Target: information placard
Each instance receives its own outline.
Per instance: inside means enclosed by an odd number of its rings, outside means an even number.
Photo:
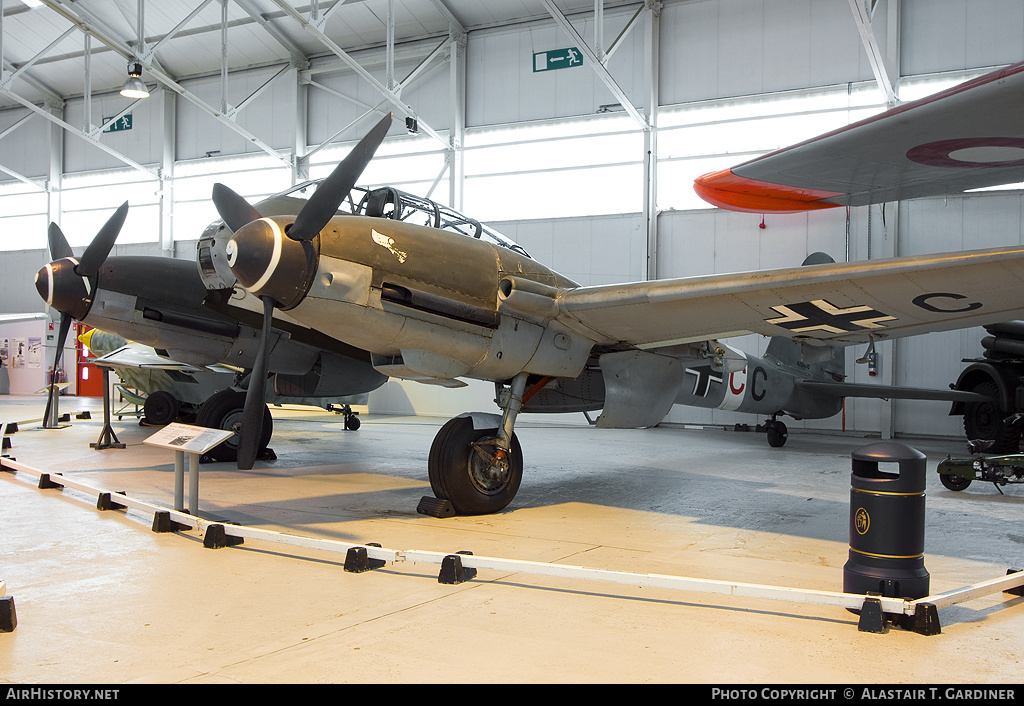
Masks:
[[[144,443],[177,451],[189,453],[203,454],[233,435],[234,431],[195,426],[172,422],[145,440]]]

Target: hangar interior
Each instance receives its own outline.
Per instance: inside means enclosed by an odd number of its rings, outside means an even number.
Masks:
[[[927,533],[885,531],[886,538],[925,540],[932,596],[966,587],[973,598],[941,608],[942,634],[864,632],[846,607],[735,594],[734,583],[837,594],[852,546],[850,452],[868,436],[910,436],[933,463],[962,444],[960,418],[948,416],[949,403],[850,399],[842,415],[790,426],[823,432],[767,454],[761,436],[676,428],[596,429],[580,416],[550,420],[532,414],[518,427],[531,469],[509,511],[436,517],[417,509],[434,489],[426,477],[438,417],[494,407],[490,382],[452,389],[393,380],[369,394],[370,423],[352,435],[330,413],[309,408],[275,410],[275,444],[288,452],[253,469],[221,462],[189,475],[189,516],[205,524],[164,532],[134,504],[178,509],[183,470],[134,418],[116,426],[126,449],[98,448],[98,399],[84,398],[95,419],[13,433],[12,460],[3,452],[1,599],[17,597],[20,626],[0,636],[0,682],[129,685],[133,683],[663,682],[864,684],[846,698],[923,698],[924,689],[891,691],[877,684],[1019,682],[1021,592],[988,591],[997,581],[1020,580],[1019,492],[979,485],[956,493],[928,472]],[[39,298],[31,278],[50,260],[47,225],[57,222],[79,257],[122,201],[131,207],[112,253],[195,261],[200,234],[217,216],[210,190],[221,182],[251,201],[329,173],[384,112],[394,111],[395,124],[363,176],[366,186],[391,185],[469,214],[519,242],[532,256],[584,286],[795,266],[817,250],[848,262],[1023,243],[1020,188],[792,215],[737,213],[708,207],[693,191],[693,178],[833,129],[1024,59],[1024,3],[1004,0],[2,0],[0,107],[0,313],[60,317]],[[472,580],[444,583],[432,563],[407,558],[355,575],[327,543],[492,558],[729,584],[719,594],[482,566]],[[981,328],[878,343],[877,376],[846,355],[847,380],[943,389],[957,378],[963,359],[980,355]],[[754,423],[748,415],[675,405],[666,420],[674,425]],[[37,416],[43,396],[0,396],[0,422]],[[207,546],[220,522],[249,532],[242,545]],[[150,96],[132,100],[119,94],[137,60]],[[947,687],[943,698],[1005,698],[1014,692]],[[729,343],[760,356],[768,340],[751,334]],[[925,495],[918,489],[888,495],[912,500],[915,519]],[[309,543],[261,542],[259,532]]]
[[[291,0],[2,1],[0,109],[0,313],[47,312],[32,284],[33,274],[48,261],[46,226],[56,221],[80,253],[112,211],[127,198],[131,211],[113,252],[195,259],[198,234],[217,217],[208,195],[218,180],[252,200],[326,174],[381,113],[393,110],[397,122],[362,180],[368,185],[388,185],[431,198],[494,226],[547,265],[584,285],[795,266],[816,250],[845,262],[1022,243],[1022,191],[1013,189],[791,215],[755,215],[710,208],[693,193],[692,179],[1024,59],[1024,5],[1008,0],[651,0],[523,0],[495,3],[466,0],[370,0],[302,3]],[[980,328],[880,342],[876,376],[847,356],[847,380],[943,389],[957,378],[963,359],[980,355]],[[842,429],[882,435],[959,435],[962,425],[943,402],[849,399],[843,414],[825,420],[792,422],[791,428]],[[489,382],[451,390],[392,380],[370,395],[370,410],[442,416],[494,406]],[[756,422],[746,414],[674,406],[667,422],[724,424]],[[132,100],[119,94],[129,62],[138,60],[150,97]],[[728,342],[754,354],[762,355],[768,339],[752,335]],[[567,48],[587,53],[579,65],[554,68]]]

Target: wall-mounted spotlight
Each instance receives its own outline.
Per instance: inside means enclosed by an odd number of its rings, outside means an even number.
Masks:
[[[418,134],[418,124],[416,119],[407,116],[406,121],[406,126],[408,134]]]
[[[142,68],[141,62],[133,58],[128,64],[127,70],[129,77],[124,84],[120,92],[122,96],[139,99],[149,97],[149,92],[144,82],[141,80]]]

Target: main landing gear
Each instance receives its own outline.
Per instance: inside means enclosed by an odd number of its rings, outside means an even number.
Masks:
[[[782,422],[777,420],[777,415],[773,414],[770,420],[765,423],[766,434],[768,443],[771,447],[776,448],[782,447],[786,442],[788,438],[788,427]]]
[[[232,462],[236,461],[239,441],[239,433],[242,424],[245,398],[245,392],[227,389],[216,393],[206,400],[200,408],[196,416],[196,424],[199,426],[232,431],[236,433],[227,440],[211,449],[209,453],[210,461]],[[267,448],[273,432],[273,420],[269,409],[264,404],[264,414],[259,446],[258,459],[273,459],[273,451]]]
[[[432,490],[437,498],[448,500],[458,514],[471,515],[494,513],[506,507],[516,495],[522,479],[523,463],[521,447],[513,429],[515,421],[523,403],[527,374],[521,373],[513,379],[504,404],[504,413],[498,425],[496,415],[461,415],[448,421],[437,434],[430,449],[428,464],[428,474]]]

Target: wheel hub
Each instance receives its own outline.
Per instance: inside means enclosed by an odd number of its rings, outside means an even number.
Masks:
[[[469,476],[475,486],[482,492],[488,494],[494,494],[500,492],[508,482],[510,469],[507,451],[497,447],[497,438],[492,438],[479,441],[471,444],[472,451],[469,455],[468,462]]]

